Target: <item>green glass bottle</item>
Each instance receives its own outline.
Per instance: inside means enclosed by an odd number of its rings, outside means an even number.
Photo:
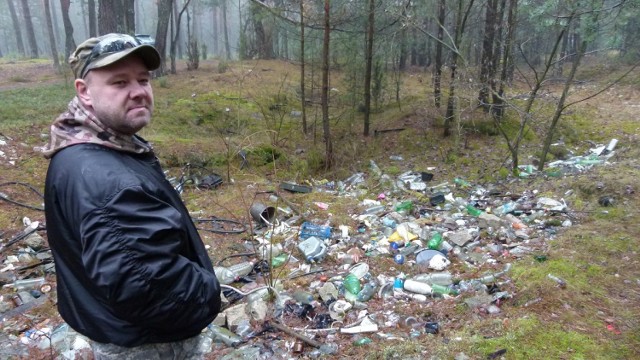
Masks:
[[[431,285],[432,293],[437,294],[458,295],[458,291],[447,286],[445,286],[437,284],[433,284]]]
[[[469,215],[476,217],[480,216],[483,212],[479,209],[478,209],[474,206],[472,204],[468,204],[467,206],[466,204],[466,209]]]
[[[472,186],[471,185],[471,184],[465,180],[461,178],[454,178],[454,183],[459,186],[464,188]]]
[[[438,232],[434,232],[430,240],[428,241],[427,246],[430,249],[435,250],[439,250],[440,247],[443,241],[442,235]]]
[[[411,200],[407,200],[400,203],[395,207],[395,211],[399,212],[404,211],[411,211],[413,208],[413,204]]]
[[[345,290],[354,295],[357,295],[361,290],[361,285],[360,281],[357,276],[356,276],[352,274],[348,274],[345,278],[343,282],[343,283]]]

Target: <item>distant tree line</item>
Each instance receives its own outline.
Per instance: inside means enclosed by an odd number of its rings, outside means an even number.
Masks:
[[[542,84],[550,78],[562,79],[568,85],[585,56],[614,58],[621,63],[634,64],[640,60],[640,0],[391,0],[269,0],[45,0],[37,2],[25,0],[7,0],[0,3],[0,56],[53,58],[54,66],[58,66],[58,46],[64,43],[63,58],[67,57],[79,41],[88,37],[111,32],[135,33],[146,32],[155,37],[155,45],[163,57],[159,75],[176,71],[175,60],[187,56],[189,69],[197,68],[199,58],[211,53],[220,59],[283,59],[300,62],[300,106],[302,110],[302,132],[308,132],[305,108],[318,95],[323,111],[323,129],[327,150],[326,166],[331,164],[331,142],[328,111],[328,73],[337,68],[345,75],[348,97],[354,110],[363,113],[363,136],[369,136],[371,112],[386,102],[401,102],[402,74],[409,70],[430,74],[433,97],[425,100],[439,109],[443,104],[444,136],[459,135],[459,90],[463,84],[477,93],[474,106],[492,116],[510,149],[514,168],[518,165],[518,147],[528,120],[532,104]],[[530,101],[521,112],[522,118],[520,132],[513,138],[500,128],[507,107],[507,92],[515,73],[520,71],[532,72]],[[554,125],[565,107],[563,97],[554,118]]]

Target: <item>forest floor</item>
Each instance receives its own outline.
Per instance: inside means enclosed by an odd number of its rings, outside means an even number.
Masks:
[[[275,191],[282,180],[314,186],[315,192],[281,194],[307,219],[332,226],[336,234],[340,225],[348,225],[354,239],[364,240],[349,246],[362,248],[381,237],[374,219],[360,235],[362,201],[386,192],[388,198],[382,202],[391,211],[397,202],[410,199],[417,210],[412,216],[397,215],[398,222],[410,219],[423,225],[439,225],[450,219],[448,211],[432,211],[428,193],[394,192],[391,185],[376,178],[368,164],[372,159],[392,178],[409,171],[428,171],[434,174],[433,186],[463,176],[475,187],[498,190],[496,207],[508,198],[534,201],[546,197],[567,203],[564,213],[547,212],[544,220],[527,225],[528,238],[510,242],[501,232],[481,231],[480,246],[469,251],[467,260],[451,254],[448,271],[466,281],[502,270],[507,262],[514,266],[492,286],[507,295],[485,304],[481,293],[467,292],[456,296],[430,298],[426,303],[396,298],[374,298],[367,302],[367,313],[380,326],[377,332],[351,335],[319,330],[306,332],[318,342],[338,345],[338,354],[329,358],[405,359],[436,358],[478,359],[575,358],[640,358],[640,242],[640,199],[637,179],[640,172],[640,79],[638,74],[593,98],[578,104],[566,113],[561,139],[570,153],[581,155],[597,145],[606,145],[612,138],[619,140],[615,155],[605,164],[555,177],[537,173],[529,177],[497,176],[508,154],[499,136],[488,136],[469,124],[461,147],[452,152],[454,141],[441,139],[437,110],[412,102],[398,115],[390,118],[374,113],[373,129],[408,129],[367,138],[361,137],[360,126],[344,129],[345,119],[336,120],[337,169],[304,173],[302,164],[313,164],[315,137],[300,138],[283,131],[284,162],[277,165],[252,162],[247,170],[216,164],[207,169],[223,175],[226,183],[213,191],[188,187],[182,195],[189,209],[202,215],[236,219],[255,226],[247,212],[253,202],[287,208],[286,204],[274,201],[261,191]],[[292,65],[266,61],[242,73],[236,69],[232,78],[217,71],[217,61],[208,60],[195,72],[186,72],[180,62],[177,75],[168,75],[166,88],[158,79],[154,83],[158,113],[171,109],[171,105],[217,91],[224,94],[212,99],[223,109],[240,82],[247,99],[260,87],[274,94],[280,92],[280,80],[296,71]],[[42,144],[47,125],[43,120],[7,126],[0,120],[0,191],[11,199],[38,207],[42,199],[34,192],[12,183],[19,182],[42,190],[47,163],[33,148]],[[198,121],[180,123],[180,114],[172,114],[187,132],[172,133],[172,123],[161,118],[144,136],[156,143],[159,156],[171,174],[178,176],[184,164],[228,150],[222,138],[204,133]],[[44,88],[72,81],[44,62],[0,63],[0,97],[18,97],[21,90]],[[62,322],[55,309],[55,285],[44,303],[11,318],[10,299],[16,295],[10,287],[2,289],[2,341],[16,341],[29,330],[56,327]],[[299,345],[291,335],[270,330],[249,341],[265,356],[313,357],[313,346]],[[0,240],[3,245],[24,229],[23,218],[44,223],[43,212],[0,201]],[[229,255],[246,251],[247,234],[224,235],[202,230],[202,236],[216,262]],[[320,264],[326,271],[294,279],[281,278],[285,290],[314,290],[327,277],[342,276],[345,270],[332,253]],[[396,264],[390,255],[362,257],[374,277],[427,272],[408,257],[406,264]],[[280,320],[299,331],[314,326],[327,309],[318,302],[311,313],[301,317],[289,312]],[[573,87],[573,101],[599,90],[607,80],[595,71]],[[19,278],[44,276],[53,285],[56,277],[40,268],[23,266],[20,271],[2,271],[0,281],[9,283],[11,273]],[[367,181],[337,194],[325,184],[345,179],[360,171]],[[411,95],[425,96],[423,87],[430,87],[427,73],[413,72],[407,80]],[[530,164],[540,145],[536,142],[523,144],[522,165]],[[8,265],[9,255],[19,256],[20,244],[0,249],[3,268]],[[486,116],[470,109],[462,117],[476,127]],[[550,104],[559,96],[560,84],[547,87],[545,95]],[[451,185],[452,194],[466,198],[474,196],[472,191]],[[210,358],[217,358],[232,351],[227,346],[215,346]],[[342,325],[354,323],[361,310],[351,310]],[[426,322],[439,324],[437,335],[425,332]],[[30,349],[31,355],[45,359],[48,351]],[[51,120],[65,107],[63,102],[48,115]],[[413,316],[421,327],[413,329],[405,323]],[[549,273],[565,281],[562,286],[548,277]],[[298,250],[292,245],[287,252],[299,258]],[[292,270],[300,265],[291,263],[281,269]],[[502,246],[499,252],[489,250],[491,244]],[[281,235],[283,244],[294,233]],[[600,201],[603,197],[614,199],[610,204]],[[388,158],[402,155],[402,162]],[[476,221],[464,215],[467,224]],[[558,225],[570,219],[571,226]],[[362,338],[374,341],[364,345]],[[515,253],[525,247],[529,252]]]

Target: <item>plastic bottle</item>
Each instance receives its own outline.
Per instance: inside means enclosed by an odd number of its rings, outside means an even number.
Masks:
[[[403,289],[404,287],[404,283],[406,276],[403,274],[405,273],[401,273],[395,278],[393,286],[394,289]]]
[[[370,160],[370,168],[373,173],[378,177],[382,176],[382,172],[381,170],[375,162],[374,160]]]
[[[392,229],[395,229],[397,225],[395,220],[392,219],[388,217],[384,217],[382,220],[382,223],[383,225]]]
[[[456,178],[458,177],[454,178],[454,183],[459,186],[464,188],[472,186],[471,185],[471,184],[465,180],[461,178]]]
[[[437,284],[432,284],[431,287],[432,293],[437,294],[458,295],[459,293],[457,290],[450,287]]]
[[[37,289],[44,284],[45,280],[43,276],[38,278],[26,279],[16,280],[13,284],[14,289],[18,291],[27,290]]]
[[[411,279],[406,279],[404,282],[404,290],[411,292],[420,294],[427,295],[432,293],[432,287],[426,283],[418,281]]]
[[[293,297],[298,303],[305,304],[305,305],[309,304],[313,302],[314,298],[312,294],[306,291],[298,289],[294,292]]]
[[[314,236],[307,239],[299,244],[298,243],[298,248],[303,254],[305,258],[308,262],[316,262],[321,260],[326,255],[327,251],[327,247],[322,240]]]
[[[255,263],[254,261],[245,261],[247,262],[242,262],[228,267],[229,270],[233,272],[237,279],[241,278],[248,275],[248,274],[252,272],[254,267]]]
[[[474,217],[478,217],[479,216],[483,213],[482,211],[471,204],[467,204],[466,207],[468,214]]]
[[[446,286],[453,284],[453,277],[451,273],[445,272],[440,273],[418,274],[411,279],[418,281],[427,283],[432,285],[435,284]]]
[[[264,244],[258,247],[257,251],[257,255],[260,259],[265,260],[271,259],[276,257],[280,254],[281,254],[283,250],[283,246],[280,242],[276,244]]]
[[[400,255],[407,256],[413,254],[420,249],[420,245],[413,243],[412,243],[407,246],[401,247],[398,252]]]
[[[361,346],[369,344],[373,342],[370,338],[366,337],[364,337],[354,341],[353,342],[352,344],[355,346]]]
[[[338,253],[340,254],[337,254],[337,260],[341,263],[345,265],[350,265],[356,263],[355,256],[351,254],[342,253]]]
[[[232,271],[225,267],[220,266],[216,266],[215,268],[214,266],[214,271],[219,282],[221,284],[227,285],[232,283],[236,281],[237,279],[236,275]]]
[[[413,208],[413,203],[411,200],[407,200],[400,203],[395,206],[395,211],[400,212],[408,212],[412,210]]]
[[[198,353],[202,354],[206,354],[210,352],[211,350],[212,345],[213,341],[213,333],[212,335],[211,330],[208,326],[206,330],[207,331],[202,332],[199,337],[198,346]]]
[[[365,284],[357,295],[357,301],[365,302],[369,300],[374,296],[376,289],[376,285],[370,282],[369,282]]]
[[[511,201],[502,205],[497,209],[497,213],[500,215],[504,215],[512,212],[516,210],[517,208],[517,203],[512,201]]]
[[[379,214],[385,211],[385,206],[383,205],[375,205],[373,206],[368,208],[364,210],[363,214],[370,215],[375,214]]]
[[[214,341],[218,341],[222,342],[228,346],[234,346],[242,342],[242,338],[236,334],[225,328],[219,326],[212,323],[208,327],[209,329],[207,330]]]
[[[359,279],[355,275],[350,273],[345,278],[343,282],[343,285],[346,291],[347,291],[353,295],[357,295],[361,290],[361,284]]]
[[[277,256],[271,259],[271,265],[273,268],[277,268],[281,266],[286,262],[288,258],[288,254],[284,253],[282,253]]]
[[[439,249],[441,245],[443,240],[442,236],[443,235],[438,232],[434,232],[430,240],[428,241],[427,246],[430,249],[434,250],[438,250]]]
[[[327,239],[331,237],[331,228],[328,226],[317,225],[310,222],[305,222],[301,225],[300,234],[300,238],[305,239],[313,236],[322,239]]]

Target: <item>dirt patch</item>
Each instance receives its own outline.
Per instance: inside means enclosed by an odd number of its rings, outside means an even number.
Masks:
[[[17,62],[10,62],[0,63],[0,91],[5,91],[28,87],[40,86],[44,84],[50,84],[64,81],[64,75],[57,71],[51,63],[43,63],[23,62],[19,61]]]

